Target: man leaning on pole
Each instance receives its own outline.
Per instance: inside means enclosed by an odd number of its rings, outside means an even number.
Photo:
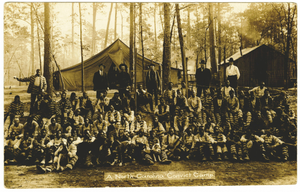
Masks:
[[[42,75],[40,69],[37,69],[36,72],[36,74],[29,77],[21,78],[13,77],[19,81],[24,82],[29,82],[29,84],[27,92],[30,93],[31,93],[31,104],[30,113],[32,113],[33,105],[38,95],[45,92],[47,89],[47,85],[46,78],[43,76]]]

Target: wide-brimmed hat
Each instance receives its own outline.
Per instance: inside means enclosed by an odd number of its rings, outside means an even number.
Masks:
[[[152,63],[148,66],[156,66],[154,65],[156,64]]]
[[[234,62],[233,58],[231,57],[229,60],[229,62]]]
[[[103,66],[104,68],[107,67],[103,64],[101,63],[97,66],[101,67],[99,66]]]
[[[205,64],[207,63],[203,60],[201,60],[200,64]]]
[[[123,63],[119,65],[120,70],[122,66],[125,66],[126,71],[127,69],[127,65]]]

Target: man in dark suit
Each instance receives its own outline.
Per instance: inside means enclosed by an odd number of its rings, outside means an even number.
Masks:
[[[150,70],[147,72],[146,77],[146,86],[148,93],[155,97],[155,104],[157,107],[158,103],[158,93],[160,89],[160,77],[158,72],[156,71],[155,70],[155,65],[152,63],[150,66]],[[153,106],[150,106],[151,110],[153,110]]]
[[[128,87],[128,86],[132,86],[132,81],[128,72],[127,71],[127,65],[123,63],[124,64],[120,64],[119,67],[121,71],[118,75],[119,92],[120,97],[121,99],[123,98],[123,94],[125,93],[125,95]]]
[[[105,65],[101,64],[99,64],[99,71],[95,72],[94,75],[93,79],[94,89],[96,92],[97,103],[100,98],[100,94],[103,93],[108,90],[108,82],[107,75],[104,71]]]
[[[47,84],[46,79],[44,76],[42,76],[40,69],[37,69],[36,72],[36,74],[29,77],[22,78],[18,78],[14,77],[19,81],[24,82],[30,82],[28,88],[27,92],[30,93],[31,93],[31,105],[30,112],[32,115],[33,104],[34,104],[36,99],[38,95],[43,93],[46,92],[47,88]]]
[[[209,88],[210,83],[211,79],[211,73],[210,69],[206,68],[205,67],[206,63],[203,59],[200,64],[200,69],[199,67],[196,71],[196,76],[195,74],[196,79],[197,91],[197,96],[201,98],[202,90],[204,95],[205,94],[205,90]]]

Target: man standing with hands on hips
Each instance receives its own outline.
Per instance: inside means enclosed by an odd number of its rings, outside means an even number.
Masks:
[[[229,61],[229,65],[226,69],[226,78],[230,81],[230,85],[233,89],[234,88],[236,94],[237,92],[237,81],[240,77],[240,72],[237,66],[234,65],[234,61],[233,58],[230,58]]]
[[[47,89],[47,84],[46,79],[45,77],[41,75],[41,73],[40,69],[37,69],[36,72],[36,74],[29,77],[21,78],[13,77],[16,79],[21,82],[30,82],[28,88],[27,92],[30,93],[31,93],[31,103],[30,114],[32,114],[32,112],[33,106],[38,95],[45,92]]]
[[[196,71],[196,76],[195,74],[196,79],[197,93],[198,98],[199,96],[200,98],[203,90],[203,94],[205,94],[205,90],[209,88],[211,79],[211,73],[210,69],[206,68],[205,67],[206,63],[203,59],[200,64],[200,69],[199,67]]]
[[[105,65],[101,64],[99,64],[99,71],[95,72],[94,75],[93,79],[94,89],[96,92],[97,104],[100,98],[101,93],[106,93],[104,92],[108,90],[108,80],[107,75],[104,71]]]

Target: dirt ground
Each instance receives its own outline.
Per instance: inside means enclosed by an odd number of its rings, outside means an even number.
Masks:
[[[136,187],[141,186],[145,187],[156,186],[215,186],[238,185],[291,185],[297,183],[297,161],[279,162],[267,162],[269,163],[255,161],[246,163],[216,162],[199,162],[192,160],[187,161],[172,162],[170,165],[163,165],[156,163],[155,165],[149,166],[135,164],[131,164],[121,167],[116,166],[110,167],[99,167],[86,169],[80,168],[75,168],[74,170],[57,173],[39,174],[35,166],[4,166],[4,183],[7,188],[73,188],[78,187],[82,188],[97,187]],[[104,172],[122,172],[145,171],[183,171],[204,170],[215,171],[215,180],[175,180],[171,181],[167,180],[141,181],[104,181]]]
[[[240,185],[291,185],[297,183],[297,161],[279,162],[261,162],[253,161],[245,163],[235,163],[223,161],[221,162],[198,162],[194,160],[173,162],[169,165],[162,165],[157,163],[151,166],[135,164],[131,164],[121,167],[117,166],[109,167],[98,167],[86,169],[80,168],[76,168],[71,171],[57,173],[39,174],[35,166],[22,166],[12,165],[4,167],[4,184],[6,188],[56,188],[62,188],[115,187],[132,187],[141,186],[145,187],[152,186],[213,186]],[[163,180],[143,181],[104,181],[104,172],[122,172],[145,171],[188,171],[191,170],[206,170],[215,171],[215,180]],[[6,109],[17,93],[21,96],[21,100],[26,103],[26,110],[29,110],[30,95],[26,93],[26,87],[16,87],[16,88],[4,90],[4,108]],[[287,93],[291,107],[297,115],[297,89],[290,89]],[[94,101],[95,97],[95,91],[88,91],[88,94]],[[280,90],[276,89],[271,91],[271,95],[277,95]],[[114,91],[110,91],[108,96],[112,97]],[[54,99],[59,100],[59,97]]]

